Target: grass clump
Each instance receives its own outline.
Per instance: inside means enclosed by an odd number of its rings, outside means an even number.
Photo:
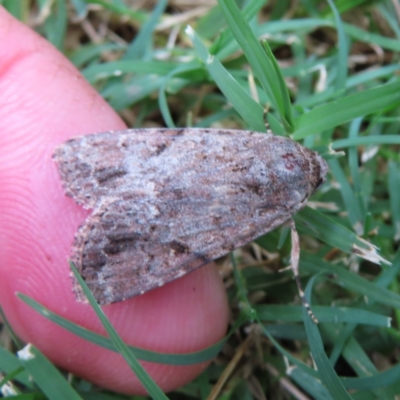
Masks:
[[[380,1],[304,1],[292,7],[290,2],[237,2],[220,0],[217,5],[199,2],[185,6],[160,0],[148,9],[135,9],[122,1],[81,0],[53,2],[49,14],[41,1],[33,4],[4,0],[3,5],[29,25],[29,13],[34,11],[37,30],[66,54],[131,127],[186,126],[265,130],[264,111],[268,106],[268,124],[276,135],[287,135],[322,153],[331,167],[327,183],[295,218],[302,241],[300,273],[314,312],[320,322],[317,327],[302,309],[290,271],[278,272],[289,262],[290,240],[287,228],[275,230],[233,254],[232,258],[221,261],[233,316],[233,334],[211,352],[188,356],[169,357],[135,350],[138,358],[175,364],[195,362],[219,353],[216,361],[194,382],[171,394],[170,398],[280,399],[285,398],[346,399],[393,399],[400,394],[400,364],[397,359],[400,298],[398,276],[400,261],[398,242],[400,235],[400,162],[399,157],[400,89],[399,70],[400,32],[398,11],[391,2]],[[31,387],[25,370],[17,375],[28,393]],[[61,320],[57,321],[82,336],[86,333]],[[111,348],[111,343],[89,335],[90,340]],[[4,360],[18,368],[10,354],[5,352]],[[40,311],[40,305],[30,303]]]

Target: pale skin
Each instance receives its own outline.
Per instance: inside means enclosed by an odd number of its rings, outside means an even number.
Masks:
[[[24,293],[60,315],[97,332],[104,332],[90,306],[76,302],[72,292],[67,260],[74,234],[89,212],[64,195],[52,156],[55,146],[73,136],[100,131],[127,129],[119,117],[58,51],[28,28],[16,20],[0,7],[0,212],[0,260],[1,287],[0,304],[13,328],[22,339],[37,346],[57,365],[104,387],[124,393],[144,393],[138,381],[120,356],[84,341],[41,317],[15,296],[16,292]],[[135,298],[103,308],[117,330],[128,344],[155,351],[170,353],[185,353],[201,350],[220,340],[226,332],[228,317],[228,308],[225,291],[214,265],[208,265],[165,286]],[[205,369],[206,364],[181,367],[141,363],[164,390],[169,391],[190,381]]]

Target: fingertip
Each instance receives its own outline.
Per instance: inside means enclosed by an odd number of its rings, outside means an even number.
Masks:
[[[35,312],[15,296],[15,291],[26,294],[56,313],[91,330],[104,334],[104,330],[90,306],[75,302],[69,272],[68,259],[75,231],[89,213],[64,194],[52,156],[55,146],[70,137],[82,134],[126,127],[121,119],[81,76],[74,66],[46,41],[16,20],[0,7],[0,56],[2,60],[2,70],[0,76],[0,118],[2,122],[0,153],[0,180],[2,189],[0,193],[0,234],[4,243],[0,249],[2,284],[0,301],[9,320],[19,335],[26,341],[35,344],[55,363],[78,375],[107,388],[128,393],[142,393],[143,389],[120,355],[92,344],[61,328]],[[176,353],[196,351],[213,344],[225,334],[228,317],[228,309],[224,290],[215,268],[207,266],[161,288],[123,303],[105,307],[105,312],[122,336],[129,344],[157,351]],[[179,367],[145,363],[146,367],[164,390],[170,390],[185,383],[205,368],[206,364]]]

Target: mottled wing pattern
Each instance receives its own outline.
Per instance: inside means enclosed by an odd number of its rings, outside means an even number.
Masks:
[[[144,129],[94,134],[70,140],[56,150],[55,156],[66,193],[78,202],[93,211],[77,232],[72,252],[72,258],[99,303],[104,304],[120,301],[145,292],[183,275],[271,230],[289,219],[301,207],[324,178],[327,165],[317,154],[286,138],[252,132],[197,129],[156,130]]]

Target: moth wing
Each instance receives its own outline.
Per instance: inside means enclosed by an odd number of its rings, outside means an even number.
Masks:
[[[145,175],[150,177],[154,171],[153,161],[158,162],[159,156],[165,148],[172,148],[177,137],[184,140],[192,133],[190,129],[137,129],[121,131],[111,131],[87,135],[70,139],[62,144],[56,149],[53,157],[56,161],[66,194],[74,199],[77,203],[89,208],[95,208],[102,197],[107,197],[114,192],[118,191],[121,187],[141,187],[145,190]],[[171,161],[164,159],[159,165],[167,165]],[[180,152],[180,157],[184,153]]]
[[[70,139],[56,149],[53,157],[56,161],[66,194],[87,208],[95,208],[100,200],[122,190],[128,193],[130,189],[137,191],[151,191],[151,182],[168,186],[171,179],[180,179],[184,173],[190,179],[214,174],[221,169],[227,169],[227,163],[236,163],[236,160],[249,156],[254,158],[253,149],[246,143],[252,140],[254,148],[259,148],[261,155],[268,154],[273,146],[275,138],[270,134],[253,135],[244,131],[234,131],[191,129],[138,129],[132,130],[103,132]],[[258,146],[262,141],[262,147]]]
[[[303,205],[316,186],[313,179],[318,180],[325,172],[324,166],[314,153],[286,138],[248,132],[193,129],[171,130],[140,130],[102,133],[70,140],[56,150],[55,156],[66,192],[79,203],[94,210],[76,234],[72,258],[98,301],[103,304],[120,301],[157,287],[203,265],[256,238],[288,220]]]
[[[250,241],[281,224],[283,220],[290,219],[290,214],[281,209],[269,209],[263,217],[253,220],[249,214],[239,215],[233,212],[230,204],[223,204],[222,199],[220,203],[186,204],[180,206],[179,220],[168,219],[154,212],[158,205],[143,202],[139,208],[137,203],[132,204],[133,209],[127,210],[126,205],[119,200],[102,204],[85,222],[78,231],[73,248],[72,259],[98,302],[104,304],[118,302],[143,293],[160,286],[202,266],[207,263]],[[79,286],[74,288],[78,298],[83,299]],[[168,203],[161,212],[169,213]]]

